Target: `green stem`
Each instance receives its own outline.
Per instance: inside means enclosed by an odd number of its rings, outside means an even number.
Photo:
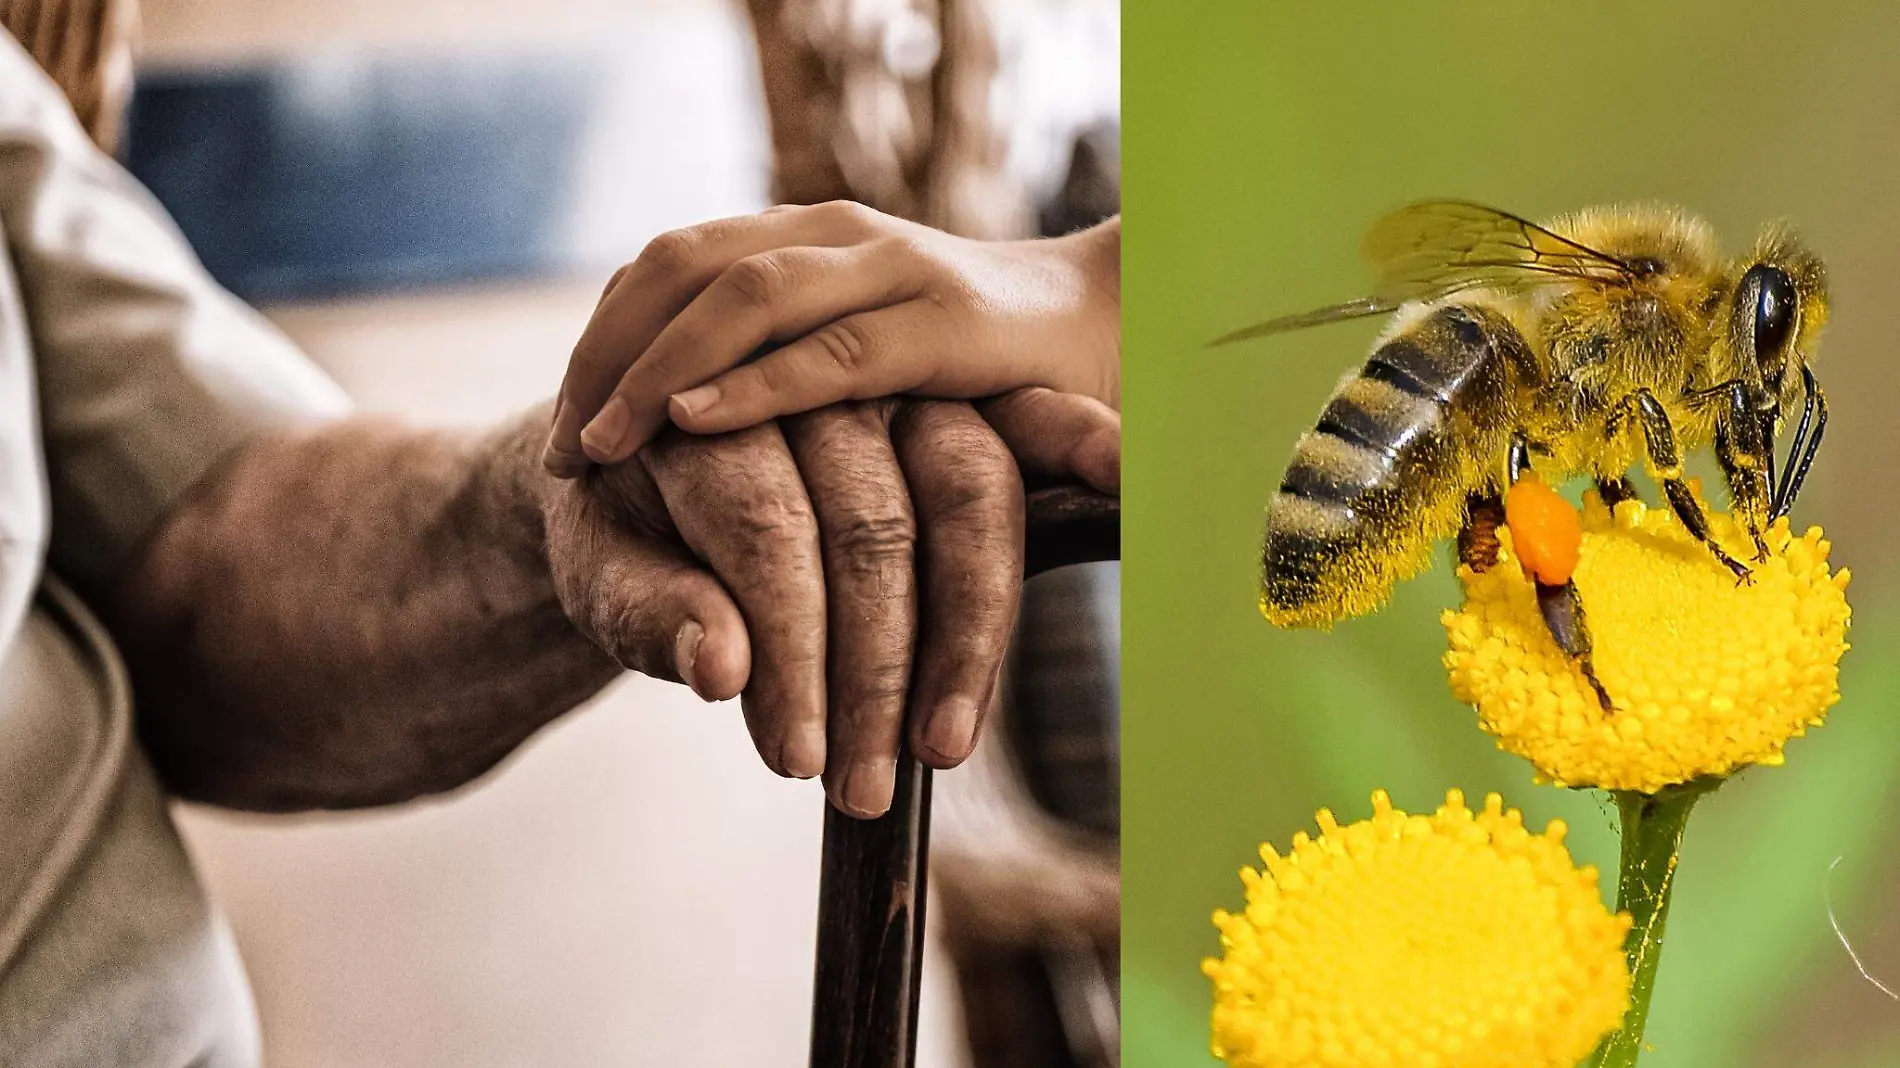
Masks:
[[[1589,1064],[1594,1068],[1632,1068],[1638,1061],[1660,958],[1666,922],[1683,833],[1690,812],[1697,800],[1717,784],[1696,782],[1666,789],[1654,795],[1620,791],[1615,794],[1621,815],[1622,841],[1617,908],[1630,914],[1633,922],[1625,944],[1627,966],[1631,976],[1630,1005],[1620,1029],[1606,1038]]]

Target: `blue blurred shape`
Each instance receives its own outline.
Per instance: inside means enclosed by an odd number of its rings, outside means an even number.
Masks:
[[[539,274],[556,268],[589,111],[599,80],[591,63],[573,56],[479,57],[369,55],[304,57],[239,68],[159,70],[142,73],[130,113],[127,166],[171,212],[214,276],[240,296],[254,301],[326,297],[364,291]]]

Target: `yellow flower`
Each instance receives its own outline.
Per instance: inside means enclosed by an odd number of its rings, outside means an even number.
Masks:
[[[1511,557],[1509,530],[1501,531],[1504,560],[1480,575],[1460,568],[1467,597],[1462,608],[1443,615],[1451,645],[1444,658],[1454,694],[1477,709],[1481,725],[1506,750],[1529,759],[1541,780],[1564,786],[1651,791],[1704,776],[1722,776],[1748,764],[1780,764],[1786,740],[1820,724],[1837,697],[1838,663],[1846,648],[1848,570],[1829,574],[1828,545],[1817,528],[1795,539],[1782,519],[1768,533],[1769,559],[1752,565],[1751,581],[1742,585],[1687,533],[1670,511],[1629,500],[1610,512],[1592,492],[1585,500],[1581,557],[1574,576],[1594,642],[1593,665],[1615,707],[1606,714],[1576,665],[1554,643],[1537,608],[1532,585]],[[1734,556],[1748,562],[1754,550],[1731,516],[1713,512],[1710,529]]]
[[[1215,913],[1224,955],[1202,965],[1214,987],[1212,1051],[1236,1068],[1572,1068],[1622,1019],[1629,987],[1621,946],[1630,920],[1603,907],[1594,867],[1575,868],[1563,843],[1566,826],[1554,820],[1543,834],[1532,834],[1495,793],[1476,814],[1453,789],[1435,815],[1415,817],[1393,808],[1384,791],[1373,794],[1373,818],[1341,828],[1329,811],[1318,812],[1319,839],[1297,833],[1287,857],[1262,846],[1267,873],[1243,869],[1248,904],[1242,914]]]

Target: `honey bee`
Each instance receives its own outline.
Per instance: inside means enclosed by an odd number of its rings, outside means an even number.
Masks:
[[[1528,473],[1554,485],[1587,475],[1611,504],[1636,494],[1627,474],[1641,460],[1688,531],[1743,582],[1750,569],[1710,538],[1707,518],[1683,475],[1684,454],[1711,444],[1737,512],[1763,560],[1767,527],[1791,508],[1823,437],[1828,408],[1811,366],[1828,308],[1824,265],[1783,225],[1768,226],[1745,258],[1725,259],[1705,222],[1675,209],[1651,205],[1586,209],[1542,225],[1463,200],[1411,203],[1374,223],[1363,244],[1378,279],[1368,297],[1262,323],[1217,339],[1217,345],[1355,318],[1391,314],[1366,363],[1335,390],[1313,429],[1300,438],[1267,512],[1259,607],[1275,625],[1325,627],[1383,604],[1395,583],[1428,567],[1436,543],[1456,535],[1460,561],[1480,571],[1496,564],[1504,494]],[[1578,663],[1607,710],[1612,706],[1591,665],[1588,629],[1574,583],[1537,579],[1539,602],[1554,639]],[[1784,473],[1777,480],[1774,439],[1799,404],[1800,416]]]

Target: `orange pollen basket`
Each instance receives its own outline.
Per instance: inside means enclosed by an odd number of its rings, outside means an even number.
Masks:
[[[1578,564],[1582,539],[1581,523],[1576,509],[1555,490],[1532,473],[1526,472],[1508,491],[1505,497],[1506,524],[1511,529],[1513,546],[1527,575],[1544,585],[1559,586],[1569,581]]]

